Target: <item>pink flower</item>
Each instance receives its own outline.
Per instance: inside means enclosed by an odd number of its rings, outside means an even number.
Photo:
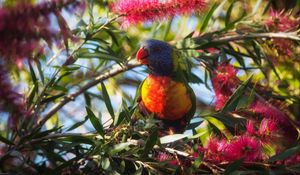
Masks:
[[[9,112],[10,114],[9,123],[9,127],[13,128],[16,127],[21,117],[28,117],[29,112],[26,110],[24,101],[23,100],[23,96],[15,91],[9,80],[8,74],[7,73],[3,66],[3,65],[0,64],[0,112]]]
[[[217,69],[214,71],[212,81],[213,88],[215,92],[216,96],[216,100],[215,104],[216,106],[216,110],[218,110],[222,109],[226,102],[232,94],[233,92],[236,88],[239,82],[239,80],[236,75],[237,71],[232,65],[225,63],[218,65]]]
[[[300,154],[295,154],[297,155],[292,155],[292,156],[288,158],[283,161],[283,164],[287,166],[295,165],[300,163]]]
[[[287,32],[298,28],[296,27],[299,26],[299,19],[293,19],[291,16],[291,15],[284,14],[283,12],[280,13],[276,11],[272,10],[271,9],[270,15],[270,19],[265,20],[265,24],[269,31],[276,32]],[[280,54],[285,55],[292,56],[292,47],[293,43],[291,40],[283,39],[273,39],[273,44]]]
[[[266,102],[264,102],[260,100],[256,100],[255,102],[251,104],[250,109],[252,111],[257,114],[258,114],[267,119],[269,119],[275,121],[276,121],[276,125],[279,126],[285,136],[289,138],[291,142],[297,138],[298,133],[297,131],[286,114],[270,104]],[[270,124],[272,125],[271,128],[274,129],[275,129],[275,124]]]
[[[248,120],[246,124],[246,130],[249,135],[256,135],[257,133],[256,129],[252,120]]]
[[[259,132],[260,135],[262,135],[266,136],[271,135],[277,132],[275,131],[278,131],[277,124],[276,120],[268,119],[264,118],[261,122],[261,124],[258,132]]]
[[[262,155],[261,145],[260,141],[248,136],[243,136],[243,135],[235,138],[235,140],[231,141],[228,145],[226,151],[227,160],[232,161],[242,158],[244,158],[245,161],[253,162],[261,159]]]
[[[127,26],[141,22],[160,20],[171,17],[176,15],[191,14],[195,12],[199,12],[203,10],[205,6],[204,0],[168,0],[164,1],[158,0],[120,0],[112,5],[112,10],[116,13],[120,15],[124,15],[122,18],[122,25],[126,27]]]
[[[262,158],[262,152],[261,145],[260,141],[255,139],[255,138],[243,135],[242,136],[238,136],[229,142],[228,143],[225,139],[221,139],[211,138],[210,139],[207,144],[204,151],[204,159],[211,162],[216,163],[229,162],[244,158],[245,161],[249,161],[251,162],[259,160]]]
[[[0,55],[8,60],[14,61],[25,58],[31,58],[35,55],[43,52],[45,44],[42,43],[42,40],[49,44],[59,41],[59,32],[50,27],[50,14],[54,14],[57,18],[61,29],[61,33],[64,39],[71,38],[70,32],[67,27],[65,23],[63,23],[58,15],[58,10],[59,10],[65,7],[78,6],[78,0],[53,0],[48,2],[44,2],[36,5],[21,3],[17,4],[15,7],[5,8],[0,8],[0,34],[1,38],[0,43]]]
[[[254,123],[254,121],[250,120],[248,120],[246,126],[246,130],[249,135],[256,136],[260,137],[260,139],[269,138],[267,137],[272,137],[272,136],[277,134],[278,132],[277,121],[273,119],[270,119],[264,118],[260,123],[260,124],[258,128],[255,128]],[[259,124],[259,123],[255,123],[258,124]]]
[[[204,150],[204,156],[205,160],[207,160],[211,162],[218,163],[222,163],[220,162],[226,161],[226,157],[227,157],[226,153],[227,145],[227,141],[224,139],[210,138]]]
[[[197,52],[202,53],[207,52],[213,54],[219,53],[219,50],[215,48],[211,47],[212,48],[208,48],[203,50],[196,50]]]
[[[299,24],[299,19],[295,19],[291,18],[291,15],[284,14],[283,12],[280,13],[276,11],[272,10],[270,12],[270,19],[267,19],[265,22],[266,27],[270,30],[273,31],[280,32],[284,32],[289,31],[296,28]]]

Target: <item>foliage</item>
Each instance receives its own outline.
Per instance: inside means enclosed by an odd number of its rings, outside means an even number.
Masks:
[[[256,0],[246,1],[236,0],[216,1],[163,1],[135,0],[127,3],[123,1],[90,0],[86,1],[72,0],[54,0],[42,2],[31,0],[10,1],[6,0],[0,6],[0,172],[16,174],[298,174],[300,170],[299,128],[300,106],[300,70],[299,1],[293,1],[293,5],[277,1]],[[183,56],[181,64],[188,71],[188,76],[197,98],[197,111],[186,132],[181,134],[167,135],[157,126],[158,120],[152,115],[144,116],[139,112],[137,90],[139,85],[149,72],[134,59],[141,40],[152,38],[165,41],[177,48]],[[209,99],[209,94],[213,94],[213,99]]]

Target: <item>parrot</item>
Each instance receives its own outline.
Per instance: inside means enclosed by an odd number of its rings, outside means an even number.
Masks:
[[[196,98],[194,92],[188,83],[188,77],[186,72],[188,69],[186,63],[176,48],[166,42],[153,39],[149,39],[142,42],[140,47],[136,54],[136,60],[142,64],[147,66],[149,73],[147,77],[142,82],[139,88],[139,100],[138,100],[140,112],[145,115],[153,114],[155,118],[161,123],[161,128],[165,130],[168,134],[184,133],[187,125],[190,121],[195,113],[196,109]]]

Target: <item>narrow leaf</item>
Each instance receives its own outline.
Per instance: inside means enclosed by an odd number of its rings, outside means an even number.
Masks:
[[[101,122],[95,115],[89,107],[86,107],[87,115],[93,126],[99,134],[103,137],[104,137],[104,131],[103,126]]]
[[[76,143],[85,144],[93,145],[95,144],[93,140],[93,139],[83,136],[71,136],[61,139],[64,140],[68,141],[72,143]]]
[[[38,70],[42,83],[44,84],[45,83],[44,79],[45,81],[44,77],[44,74],[42,69],[41,64],[39,60],[36,60],[36,62]]]
[[[157,141],[158,137],[158,132],[157,127],[150,135],[147,139],[146,142],[145,147],[142,154],[142,157],[146,157],[151,149],[153,148]]]
[[[125,143],[120,143],[113,146],[112,149],[110,149],[109,153],[112,155],[116,154],[126,149],[131,145],[134,143],[128,142],[123,142]]]
[[[38,84],[37,77],[35,73],[31,63],[30,62],[29,60],[28,64],[29,62],[29,66],[32,80],[35,85],[37,85]]]
[[[213,124],[213,125],[219,129],[226,137],[226,138],[231,139],[233,136],[232,135],[223,123],[219,120],[213,117],[205,117],[206,120],[210,122],[209,123]]]
[[[183,134],[175,134],[171,135],[168,135],[160,138],[160,142],[161,144],[165,144],[177,141],[178,140],[180,140],[187,137],[189,135]]]
[[[213,14],[217,7],[218,7],[216,3],[211,7],[211,8],[207,14],[206,15],[203,21],[202,25],[200,29],[200,33],[202,33],[206,28],[209,22],[212,17]]]
[[[271,161],[271,163],[276,161],[279,160],[283,160],[287,158],[300,152],[300,147],[298,144],[298,146],[290,148],[281,153],[271,157],[269,160],[270,163]]]
[[[0,141],[9,145],[13,145],[15,144],[11,141],[7,139],[0,135]]]
[[[87,115],[84,120],[76,123],[71,126],[67,131],[70,131],[75,129],[81,126],[82,125],[89,119]]]
[[[114,112],[111,101],[108,94],[107,90],[103,82],[101,82],[102,93],[103,95],[104,101],[108,111],[110,114],[113,120],[114,120],[115,117]]]
[[[244,160],[242,159],[238,159],[240,160],[237,160],[229,164],[226,169],[224,173],[224,175],[229,175],[237,170],[238,170],[239,166],[240,167]]]
[[[228,111],[232,111],[235,110],[241,97],[243,96],[241,95],[244,95],[248,85],[250,82],[252,78],[252,76],[250,76],[247,80],[242,83],[235,91],[227,101],[222,110],[220,111],[223,113]]]
[[[225,25],[227,28],[230,22],[230,19],[233,8],[236,1],[233,1],[230,5],[227,11],[227,13],[225,19]]]

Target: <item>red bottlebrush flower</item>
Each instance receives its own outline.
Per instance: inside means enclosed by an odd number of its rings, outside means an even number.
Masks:
[[[272,10],[271,9],[270,15],[271,17],[265,21],[265,24],[268,29],[269,30],[273,32],[285,32],[290,31],[297,28],[299,25],[300,20],[298,19],[294,19],[290,16],[292,15],[283,14],[283,12],[280,13],[276,11]],[[273,39],[273,43],[274,45],[281,54],[284,55],[292,56],[292,47],[293,43],[291,40],[283,39]]]
[[[178,166],[179,164],[178,160],[175,158],[176,157],[168,153],[162,152],[158,152],[157,154],[156,152],[155,159],[160,162],[165,162],[172,166]]]
[[[255,138],[244,135],[240,136],[238,136],[233,140],[228,143],[225,139],[221,139],[211,138],[208,142],[207,146],[205,147],[204,154],[204,159],[211,162],[216,163],[229,162],[244,158],[245,161],[249,161],[251,162],[259,160],[262,158],[262,154],[261,145],[260,141],[256,140]]]
[[[232,161],[242,158],[244,158],[245,161],[253,162],[261,159],[262,155],[261,145],[260,141],[259,141],[254,138],[247,136],[242,136],[244,135],[240,136],[239,136],[234,140],[229,143],[226,150],[227,151],[226,155],[227,160]]]
[[[299,24],[299,19],[295,19],[291,18],[291,15],[282,14],[284,13],[282,12],[280,13],[276,11],[272,10],[270,12],[270,19],[266,20],[265,23],[265,24],[269,30],[279,32],[284,32],[289,31],[296,28]]]
[[[300,154],[295,154],[297,155],[294,155],[288,158],[283,161],[283,164],[287,166],[295,165],[300,163]]]
[[[298,134],[297,130],[295,128],[288,117],[283,112],[271,105],[266,102],[264,102],[260,100],[256,100],[255,102],[251,104],[250,109],[252,111],[255,113],[256,113],[267,119],[269,119],[275,121],[277,126],[280,127],[285,136],[289,138],[292,141],[296,139]]]
[[[9,123],[9,127],[14,128],[17,124],[20,118],[23,117],[27,117],[29,113],[28,112],[25,107],[25,104],[23,100],[23,96],[20,94],[14,91],[12,86],[10,82],[6,71],[0,63],[0,111],[1,112],[9,112],[10,114]]]
[[[141,22],[153,21],[168,18],[177,15],[190,14],[194,12],[198,12],[203,10],[205,6],[204,0],[167,0],[163,1],[159,0],[120,0],[112,5],[112,10],[120,15],[124,15],[122,18],[122,25],[127,26],[131,24],[135,24]]]
[[[155,159],[159,161],[160,162],[168,161],[173,158],[172,157],[172,156],[167,153],[163,152],[159,152],[155,155]]]
[[[216,110],[220,110],[225,104],[226,102],[232,94],[233,90],[234,91],[238,84],[239,80],[237,76],[236,75],[237,71],[232,65],[225,63],[227,64],[224,64],[218,65],[217,69],[214,71],[212,81],[213,88],[215,92],[216,96]]]
[[[204,149],[204,159],[211,162],[218,163],[225,161],[226,161],[226,157],[227,141],[224,139],[219,139],[221,140],[214,138],[210,138],[207,144]]]
[[[257,133],[256,129],[252,120],[248,120],[246,124],[246,130],[249,135],[256,135]]]
[[[202,53],[207,52],[211,54],[215,54],[219,53],[220,50],[219,50],[215,48],[208,48],[204,50],[196,50],[197,52]]]
[[[265,118],[261,121],[259,128],[255,128],[254,123],[252,120],[248,120],[246,126],[246,130],[249,135],[257,136],[263,138],[267,137],[271,137],[277,133],[278,132],[277,121],[273,119],[269,119]]]
[[[261,122],[261,124],[259,130],[259,134],[262,135],[269,136],[267,135],[272,135],[274,132],[275,134],[278,128],[277,127],[277,123],[276,121],[271,119],[272,120],[268,119],[263,119]]]
[[[58,41],[59,32],[54,30],[50,26],[50,14],[53,14],[57,16],[57,11],[65,7],[73,7],[78,5],[78,0],[53,0],[48,2],[44,2],[36,5],[22,3],[18,4],[14,7],[6,8],[0,8],[0,55],[12,61],[25,58],[31,58],[34,53],[39,53],[43,52],[44,44],[42,44],[41,40],[45,40],[49,44],[51,44]],[[71,38],[70,34],[66,30],[67,26],[60,26],[64,38]]]

